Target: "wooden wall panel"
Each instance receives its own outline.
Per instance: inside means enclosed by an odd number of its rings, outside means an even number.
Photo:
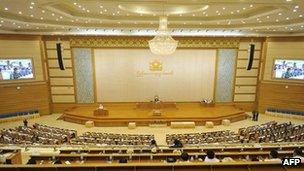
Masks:
[[[236,85],[257,85],[257,78],[236,78],[235,86]]]
[[[234,99],[234,101],[241,102],[250,102],[255,101],[255,96],[257,95],[253,94],[235,94]]]
[[[236,86],[235,89],[235,93],[255,93],[256,91],[256,86]]]
[[[250,77],[253,76],[257,76],[258,74],[258,69],[253,69],[249,70],[243,69],[237,69],[236,74],[237,78],[239,76],[246,76]]]
[[[46,48],[49,49],[56,49],[56,43],[58,43],[58,41],[46,41]],[[62,48],[66,49],[70,49],[70,42],[68,41],[60,41]]]
[[[52,95],[52,99],[53,103],[73,103],[75,102],[75,98],[74,95]]]
[[[248,62],[248,60],[238,60],[237,63],[237,67],[240,68],[247,68]],[[252,67],[259,67],[259,61],[258,60],[254,60],[253,63]]]
[[[49,58],[48,63],[49,67],[59,67],[58,60],[56,59],[52,59],[50,60]],[[70,60],[64,60],[64,64],[66,68],[68,67],[72,67],[72,61]]]
[[[248,57],[248,51],[239,51],[238,55],[238,59],[246,59],[247,61]],[[259,59],[260,57],[260,51],[255,51],[254,55],[254,59]]]
[[[49,97],[48,86],[45,82],[40,84],[18,85],[21,89],[17,89],[17,85],[15,86],[11,85],[1,86],[0,89],[0,114],[12,112],[23,111],[35,109],[38,109],[40,112],[40,114],[48,114],[50,113],[49,104]]]
[[[57,59],[57,51],[52,49],[53,50],[48,49],[47,52],[49,60],[50,59]],[[64,59],[70,59],[71,57],[71,51],[69,50],[64,50],[62,53],[63,60]]]
[[[73,77],[73,73],[72,69],[70,69],[60,70],[59,68],[57,69],[49,69],[49,76],[52,77]]]
[[[304,111],[304,85],[302,84],[276,83],[271,82],[273,83],[262,82],[259,86],[259,110],[260,112],[264,112],[268,107],[272,107],[282,109],[286,109]]]
[[[54,94],[74,94],[74,87],[51,87],[51,93]]]
[[[69,86],[73,86],[74,82],[73,84],[73,78],[50,78],[50,82],[51,86],[62,86],[66,85]]]

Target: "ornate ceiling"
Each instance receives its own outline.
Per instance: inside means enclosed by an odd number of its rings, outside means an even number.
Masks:
[[[168,16],[169,23],[168,27],[172,30],[172,35],[209,36],[283,36],[281,35],[291,36],[304,35],[304,0],[166,0],[75,0],[0,0],[0,33],[41,34],[45,34],[50,35],[54,34],[91,35],[154,35],[157,28],[159,16],[164,15]]]

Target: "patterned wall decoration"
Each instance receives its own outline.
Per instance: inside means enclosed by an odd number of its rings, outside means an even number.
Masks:
[[[74,60],[75,74],[76,82],[77,102],[80,103],[94,103],[94,88],[93,83],[94,85],[93,76],[93,64],[92,60],[91,49],[79,48],[74,48],[73,50]]]
[[[233,100],[233,90],[234,84],[233,86],[234,81],[235,69],[236,62],[237,50],[235,49],[220,49],[218,50],[217,69],[216,92],[215,98],[216,102],[232,102]]]
[[[84,48],[88,47],[93,48],[147,48],[148,46],[148,40],[152,39],[152,37],[112,37],[108,36],[110,37],[85,37],[83,38],[73,37],[70,39],[71,47],[80,47]],[[238,48],[239,46],[239,38],[197,38],[191,37],[187,38],[178,37],[174,38],[179,41],[178,47],[181,48]]]

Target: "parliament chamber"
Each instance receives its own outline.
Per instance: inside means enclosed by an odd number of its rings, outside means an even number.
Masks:
[[[0,0],[0,171],[102,171],[124,170],[129,171],[229,171],[304,171],[304,0],[274,0],[270,1],[254,0],[119,0],[71,0],[67,1],[49,0]]]

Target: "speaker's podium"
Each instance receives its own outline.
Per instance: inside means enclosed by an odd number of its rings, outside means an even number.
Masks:
[[[94,114],[93,112],[94,116],[108,116],[109,114],[108,110],[104,109],[102,105],[100,105],[95,111],[94,109]]]

